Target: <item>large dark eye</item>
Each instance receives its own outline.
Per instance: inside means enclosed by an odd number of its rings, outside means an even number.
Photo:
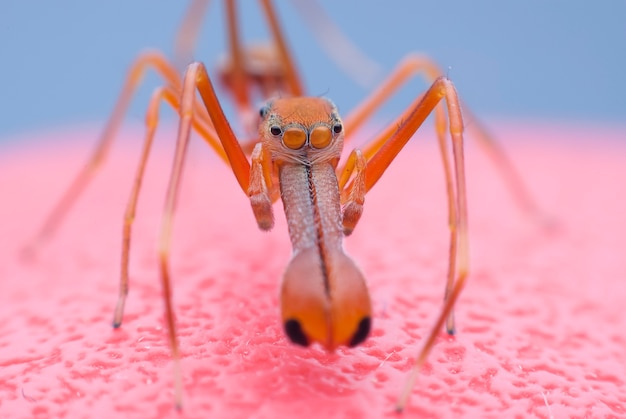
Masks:
[[[282,133],[282,129],[278,126],[275,125],[270,128],[271,135],[278,136]]]
[[[343,127],[341,123],[336,123],[333,127],[333,132],[336,134],[338,134],[342,132]]]

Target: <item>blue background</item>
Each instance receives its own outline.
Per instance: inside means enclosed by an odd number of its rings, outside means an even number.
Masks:
[[[344,1],[322,0],[322,7],[354,42],[387,72],[409,51],[419,51],[430,55],[448,72],[463,98],[482,118],[614,123],[626,123],[626,1],[592,1],[587,0],[565,1],[526,0],[519,2],[483,1]],[[188,3],[182,1],[128,0],[89,1],[65,0],[32,2],[4,1],[0,9],[0,139],[24,133],[103,121],[109,114],[120,88],[127,68],[139,51],[146,47],[156,47],[171,55],[174,35]],[[343,74],[315,41],[311,31],[289,1],[277,0],[281,19],[311,94],[324,94],[332,98],[344,112],[352,108],[368,91]],[[196,57],[212,65],[217,55],[225,50],[222,4],[213,0],[203,28]],[[267,39],[257,2],[243,0],[239,6],[247,40]],[[155,76],[148,77],[133,104],[129,119],[142,120],[149,94],[159,82]],[[382,113],[398,112],[426,86],[415,80]]]

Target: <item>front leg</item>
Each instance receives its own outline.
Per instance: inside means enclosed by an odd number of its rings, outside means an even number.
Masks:
[[[269,188],[273,188],[273,184],[268,170],[270,163],[268,160],[262,143],[257,143],[254,148],[251,157],[250,183],[247,191],[255,218],[260,229],[266,231],[271,230],[274,225],[274,218],[272,204],[272,198],[270,195]]]
[[[343,206],[342,213],[342,218],[343,230],[345,237],[351,234],[362,215],[366,191],[365,182],[365,176],[366,160],[360,149],[354,149],[349,156],[339,180],[339,188],[342,193],[342,202]],[[345,187],[349,180],[354,173],[354,179],[349,188]]]

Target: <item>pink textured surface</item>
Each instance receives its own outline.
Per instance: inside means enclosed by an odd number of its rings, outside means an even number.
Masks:
[[[368,197],[364,217],[346,246],[368,278],[374,303],[374,333],[363,346],[329,355],[317,347],[306,349],[289,345],[281,330],[277,303],[278,283],[291,251],[280,204],[276,206],[278,225],[269,235],[257,231],[248,203],[228,171],[196,140],[186,174],[175,229],[173,264],[175,299],[183,358],[185,408],[181,415],[173,410],[171,363],[165,337],[156,260],[156,240],[170,158],[167,145],[156,149],[139,207],[131,265],[131,289],[123,329],[115,331],[109,326],[116,296],[122,214],[139,145],[128,131],[100,176],[80,201],[56,238],[43,249],[35,263],[21,263],[17,254],[81,163],[88,149],[76,140],[95,136],[93,132],[72,133],[55,145],[5,146],[0,159],[0,284],[0,417],[132,417],[379,417],[393,414],[392,407],[423,339],[440,307],[446,263],[447,241],[442,175],[436,149],[424,138],[408,149]],[[626,255],[624,248],[626,201],[623,185],[626,174],[626,132],[512,126],[499,132],[542,206],[558,218],[560,228],[546,232],[528,220],[516,206],[480,149],[468,144],[467,173],[469,185],[472,269],[470,280],[457,308],[458,335],[452,339],[442,334],[412,394],[406,417],[624,417],[626,413],[626,318],[622,312],[626,298]]]

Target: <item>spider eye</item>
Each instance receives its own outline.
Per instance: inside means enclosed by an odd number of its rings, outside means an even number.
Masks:
[[[265,118],[268,112],[268,106],[262,106],[259,111],[259,114],[261,118]]]
[[[278,126],[275,125],[270,128],[271,135],[278,136],[282,133],[282,129]]]
[[[333,132],[336,134],[338,134],[342,132],[343,127],[341,123],[336,123],[333,127]]]

